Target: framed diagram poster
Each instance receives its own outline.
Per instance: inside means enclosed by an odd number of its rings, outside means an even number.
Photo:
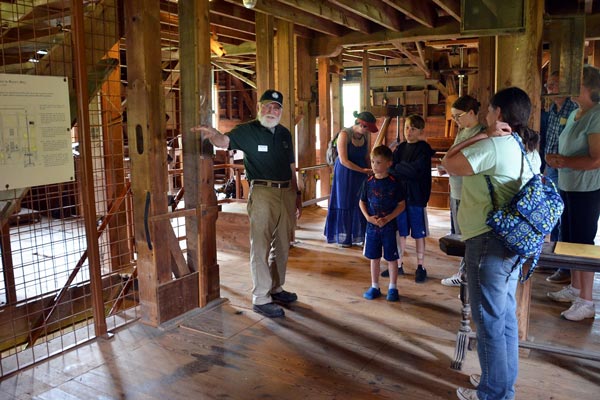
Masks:
[[[461,33],[468,34],[477,34],[482,36],[499,35],[525,31],[524,0],[505,0],[501,1],[493,0],[461,0]]]
[[[14,189],[75,180],[71,138],[69,96],[67,79],[63,77],[21,75],[12,74],[0,74],[0,190]]]

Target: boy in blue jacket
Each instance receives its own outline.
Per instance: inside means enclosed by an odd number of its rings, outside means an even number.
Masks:
[[[364,250],[363,255],[370,260],[370,265],[372,285],[362,297],[372,300],[381,296],[379,285],[380,263],[383,249],[383,256],[388,262],[388,269],[391,270],[387,301],[399,301],[399,295],[397,287],[398,251],[396,240],[397,225],[396,218],[405,209],[404,195],[401,187],[396,180],[388,171],[392,165],[393,153],[387,146],[383,145],[374,148],[371,153],[371,163],[373,175],[364,182],[361,188],[359,205],[360,209],[367,221]]]

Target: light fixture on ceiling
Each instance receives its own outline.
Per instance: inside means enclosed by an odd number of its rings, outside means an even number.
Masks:
[[[38,63],[41,61],[39,60],[38,59],[34,57],[30,57],[28,60],[28,62],[34,63]]]
[[[47,55],[48,53],[49,52],[45,49],[41,49],[36,51],[36,54],[40,55],[44,56],[42,55]]]
[[[255,7],[257,3],[257,0],[242,0],[244,7],[251,9]]]

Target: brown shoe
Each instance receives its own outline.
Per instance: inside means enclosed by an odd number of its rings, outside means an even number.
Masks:
[[[571,276],[569,271],[561,270],[563,269],[558,269],[551,275],[546,278],[546,281],[553,283],[559,284],[570,283],[571,281]]]

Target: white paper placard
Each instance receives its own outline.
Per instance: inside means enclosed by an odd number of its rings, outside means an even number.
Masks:
[[[68,85],[67,79],[63,77],[21,75],[12,74],[0,74],[0,190],[29,187],[75,180],[70,128],[70,115]]]

